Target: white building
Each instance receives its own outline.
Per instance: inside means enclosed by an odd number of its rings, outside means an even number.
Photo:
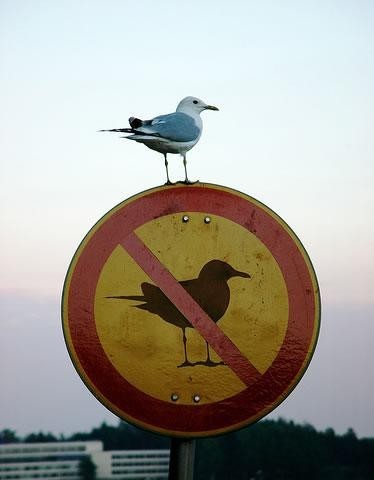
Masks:
[[[124,451],[111,451],[93,452],[91,457],[97,468],[96,474],[98,479],[103,480],[140,480],[167,479],[169,468],[169,450],[128,450]]]
[[[58,479],[65,480],[80,480],[79,467],[81,460],[89,456],[97,468],[96,473],[97,480],[145,480],[168,479],[169,450],[138,450],[116,451],[103,451],[103,445],[101,441],[87,441],[85,442],[61,442],[39,443],[17,443],[0,445],[0,480],[26,480],[31,479],[54,480]]]
[[[101,441],[90,441],[86,442],[61,442],[39,443],[19,443],[0,445],[0,480],[33,479],[37,478],[45,480],[54,480],[58,479],[75,480],[80,480],[79,471],[79,464],[81,460],[96,451],[102,451],[103,445]]]

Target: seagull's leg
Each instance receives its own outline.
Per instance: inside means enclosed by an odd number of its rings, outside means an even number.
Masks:
[[[188,178],[187,172],[187,168],[186,153],[184,153],[182,154],[184,167],[185,173],[185,183],[191,183]]]
[[[182,153],[184,167],[185,173],[185,178],[184,183],[187,184],[193,184],[199,182],[197,181],[190,181],[188,178],[187,170],[187,166],[186,153]]]
[[[164,155],[166,171],[167,176],[167,180],[166,184],[172,184],[172,183],[169,178],[168,167],[167,155],[166,153],[162,154]]]

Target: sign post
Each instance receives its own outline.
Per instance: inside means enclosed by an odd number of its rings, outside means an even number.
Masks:
[[[172,438],[171,443],[169,470],[169,480],[193,480],[194,468],[194,463],[196,443],[196,439],[188,439]]]
[[[81,243],[72,261],[65,282],[62,307],[64,335],[71,358],[84,383],[103,404],[121,418],[143,428],[177,438],[192,439],[230,432],[255,422],[270,412],[287,397],[302,377],[312,357],[319,333],[320,305],[318,285],[311,262],[300,241],[287,224],[274,212],[253,198],[226,187],[198,183],[157,187],[126,200],[110,211],[94,226]],[[184,447],[193,459],[191,443]]]

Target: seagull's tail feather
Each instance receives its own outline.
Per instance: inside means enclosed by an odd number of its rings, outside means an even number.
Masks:
[[[102,129],[98,131],[101,132],[113,132],[130,133],[135,133],[133,129],[131,128],[120,128],[118,129]]]
[[[98,131],[101,132],[110,132],[125,133],[134,134],[130,136],[126,136],[120,137],[143,142],[141,141],[154,138],[160,138],[159,135],[155,134],[149,134],[138,130],[133,128],[121,128],[117,129],[103,129]]]

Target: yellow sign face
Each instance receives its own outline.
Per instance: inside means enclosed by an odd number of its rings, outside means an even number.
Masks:
[[[312,265],[300,242],[288,226],[272,211],[252,198],[227,188],[203,184],[159,187],[123,202],[104,216],[84,239],[71,264],[64,289],[63,320],[66,342],[74,364],[85,383],[101,402],[123,419],[159,433],[188,437],[208,436],[233,430],[254,422],[276,407],[293,389],[305,371],[313,353],[319,329],[319,300],[318,287]]]
[[[229,305],[218,325],[261,374],[267,370],[277,355],[284,339],[288,317],[288,302],[286,286],[279,266],[265,245],[253,234],[231,221],[219,216],[210,216],[210,223],[205,223],[205,214],[185,211],[182,215],[168,215],[146,223],[136,230],[136,234],[178,281],[197,278],[202,267],[212,259],[224,261],[240,271],[249,272],[251,279],[238,277],[229,279],[230,297]],[[211,366],[203,364],[207,357],[207,347],[204,338],[193,328],[186,328],[188,358],[192,364],[182,368],[184,357],[182,329],[166,321],[155,313],[136,308],[142,301],[107,298],[111,296],[142,296],[141,283],[152,281],[123,247],[118,246],[107,260],[101,272],[95,295],[95,317],[97,331],[105,352],[115,368],[137,388],[160,400],[169,401],[173,393],[177,391],[180,403],[190,405],[195,394],[199,395],[201,403],[209,403],[221,401],[243,391],[246,387],[229,366],[220,364],[221,360],[213,350],[209,353],[213,362]],[[182,221],[188,215],[188,222]]]

